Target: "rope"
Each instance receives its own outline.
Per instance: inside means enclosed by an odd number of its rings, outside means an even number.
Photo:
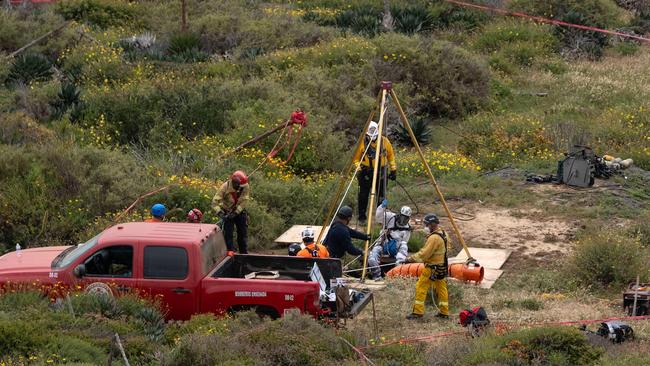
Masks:
[[[284,128],[278,137],[270,153],[266,155],[266,156],[259,164],[249,175],[249,177],[253,175],[269,161],[271,157],[271,153],[275,150],[288,128]],[[290,125],[290,120],[288,120],[285,127]]]
[[[519,17],[547,24],[569,27],[597,32],[621,37],[634,39],[639,41],[650,42],[650,39],[641,36],[603,29],[590,26],[581,25],[537,16],[530,15],[525,13],[512,11],[505,9],[490,6],[473,4],[454,0],[443,0],[449,3],[464,7],[473,8],[485,11],[489,11],[509,16]]]
[[[419,208],[416,202],[411,196],[404,186],[397,180],[395,180],[395,181],[400,188],[402,189],[409,199],[413,204],[416,210],[415,214],[419,214]]]
[[[387,263],[389,264],[385,264],[374,266],[369,266],[368,269],[375,268],[380,268],[388,266],[396,266],[400,264],[392,263]],[[347,273],[358,272],[364,270],[361,268],[359,269],[355,269],[343,271],[342,273]],[[375,245],[374,243],[373,246]]]
[[[538,323],[516,324],[512,324],[512,329],[519,327],[543,326],[554,325],[565,325],[588,324],[599,323],[616,320],[623,321],[632,321],[649,320],[650,316],[628,316],[626,317],[613,317],[602,319],[576,320],[572,321],[536,322]],[[428,336],[396,340],[396,341],[373,345],[369,345],[362,347],[357,347],[362,351],[367,349],[387,346],[397,344],[407,344],[422,341],[430,341],[438,338],[462,334],[466,334],[466,330],[459,330],[457,331],[448,331],[435,334]],[[508,322],[494,322],[494,326],[508,324]]]

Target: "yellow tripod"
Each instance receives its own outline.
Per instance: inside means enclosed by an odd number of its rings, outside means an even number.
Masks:
[[[387,101],[387,97],[390,96],[399,114],[401,123],[408,132],[412,142],[416,149],[429,178],[444,209],[449,219],[455,234],[467,255],[469,261],[473,260],[454,218],[448,206],[418,142],[413,132],[407,117],[402,108],[390,81],[381,81],[381,90],[377,97],[376,104],[370,114],[358,139],[355,152],[363,142],[364,136],[370,122],[373,118],[378,107],[379,111],[378,132],[379,136],[383,135],[385,124],[385,113]],[[372,186],[370,195],[369,210],[366,232],[370,236],[372,224],[373,212],[376,208],[377,182],[379,178],[381,144],[383,139],[379,138],[377,142],[374,159]],[[352,170],[354,163],[352,158],[346,167],[342,172],[337,191],[331,203],[323,224],[323,228],[316,242],[320,242],[325,228],[333,214],[344,188],[347,178]],[[365,242],[363,268],[361,281],[365,280],[367,265],[368,251],[370,240]]]

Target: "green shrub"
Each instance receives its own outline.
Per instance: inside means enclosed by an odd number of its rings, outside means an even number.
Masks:
[[[3,157],[0,161],[0,215],[4,218],[0,223],[0,241],[9,244],[18,242],[29,246],[45,242],[76,243],[78,239],[77,235],[97,217],[127,205],[141,192],[147,189],[147,180],[137,164],[123,153],[88,147],[80,148],[61,143],[23,147],[0,145],[0,151]]]
[[[351,29],[353,32],[370,37],[373,37],[381,32],[381,20],[382,10],[379,4],[360,4],[336,14],[336,24],[338,27]]]
[[[3,122],[0,126],[0,143],[12,145],[35,144],[41,144],[49,141],[55,137],[52,131],[41,125],[36,121],[23,113],[19,112],[18,113],[6,114],[5,113]]]
[[[229,325],[227,334],[208,329],[182,336],[176,347],[163,357],[162,365],[211,365],[215,364],[288,365],[328,365],[347,360],[354,357],[349,350],[332,329],[325,328],[309,317],[304,316],[294,317],[286,317],[276,321],[259,321],[254,313],[244,313],[236,317]]]
[[[409,120],[409,122],[413,133],[419,145],[424,145],[428,144],[432,134],[431,130],[429,127],[430,122],[424,119],[420,118],[413,118]],[[396,141],[404,145],[409,146],[413,146],[412,140],[408,131],[402,124],[399,124],[395,134],[396,136]]]
[[[625,286],[639,274],[645,273],[650,255],[647,249],[642,247],[638,238],[631,238],[618,231],[606,229],[595,229],[580,233],[575,252],[572,257],[570,270],[575,275],[576,279],[585,285],[597,287],[610,286],[618,287]]]
[[[0,355],[20,355],[25,356],[45,345],[47,341],[47,336],[40,330],[34,322],[24,320],[10,319],[0,319]]]
[[[52,65],[44,56],[36,54],[25,54],[17,57],[13,62],[6,80],[7,83],[12,84],[18,83],[23,84],[28,84],[34,81],[45,81],[51,78],[53,73],[51,69]]]
[[[517,331],[498,337],[487,337],[479,340],[479,344],[471,349],[469,354],[462,358],[461,363],[465,365],[498,364],[527,365],[592,365],[599,359],[603,351],[590,345],[585,335],[575,328],[563,327],[545,327],[543,328],[534,328]]]
[[[50,102],[50,103],[54,109],[53,116],[55,118],[61,118],[69,109],[74,108],[78,108],[80,103],[80,96],[81,92],[79,88],[74,84],[70,83],[61,83],[61,89],[57,95],[57,100]]]
[[[57,13],[67,20],[74,20],[78,22],[85,22],[91,25],[102,28],[106,28],[112,26],[129,25],[138,20],[136,9],[128,3],[117,0],[66,0],[57,2],[55,10]]]
[[[189,33],[180,33],[172,37],[169,44],[168,50],[173,60],[183,62],[194,62],[205,61],[208,59],[208,55],[204,52],[200,50],[200,38],[196,35]]]
[[[439,1],[430,7],[430,14],[434,21],[434,26],[439,29],[448,29],[471,30],[479,27],[482,25],[489,19],[490,15],[485,12],[480,10],[470,9]]]
[[[71,362],[81,362],[94,363],[107,358],[105,351],[93,344],[89,341],[65,335],[51,336],[46,347],[44,347],[44,351],[57,355],[58,361],[66,363]],[[49,358],[54,360],[54,357]]]

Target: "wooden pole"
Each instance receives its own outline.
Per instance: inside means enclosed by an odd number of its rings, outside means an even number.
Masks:
[[[181,22],[182,20],[181,27],[181,31],[183,32],[187,32],[187,13],[186,0],[181,0]]]
[[[351,172],[354,165],[354,157],[355,153],[359,148],[363,142],[366,131],[376,112],[376,107],[379,103],[381,99],[382,93],[380,92],[377,96],[373,109],[369,115],[362,131],[359,136],[351,157],[347,165],[342,172],[339,181],[336,193],[331,202],[323,223],[322,228],[316,241],[316,243],[321,243],[321,240],[327,226],[336,213],[334,212],[339,202],[340,197],[344,190],[347,179]]]
[[[283,124],[281,124],[268,131],[265,132],[241,144],[232,150],[230,153],[234,153],[261,140],[262,139],[288,126],[289,126],[290,120],[288,120]]]
[[[464,250],[467,255],[469,260],[473,259],[470,254],[468,248],[451,212],[447,204],[434,176],[433,175],[428,163],[425,158],[420,146],[413,132],[406,116],[393,89],[390,89],[390,93],[396,106],[403,125],[407,130],[412,142],[415,147],[434,188],[449,219],[455,233]]]
[[[386,99],[388,91],[386,89],[382,89],[382,95],[380,107],[380,115],[378,125],[376,148],[374,159],[373,175],[369,206],[368,213],[368,217],[366,233],[370,236],[372,224],[373,212],[376,209],[375,202],[377,191],[377,184],[379,177],[380,162],[381,158],[382,141],[383,137],[382,134],[384,122],[385,109]],[[363,267],[361,281],[364,281],[367,268],[368,248],[369,248],[370,240],[366,240],[365,245]]]
[[[65,22],[56,28],[37,38],[33,40],[17,50],[13,52],[8,56],[10,57],[14,57],[31,47],[40,42],[54,35],[70,24],[70,22]]]

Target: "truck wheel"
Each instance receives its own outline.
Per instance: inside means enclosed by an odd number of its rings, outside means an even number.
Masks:
[[[257,314],[261,319],[270,318],[271,320],[275,320],[279,318],[279,315],[275,309],[267,307],[261,306],[259,306],[255,308],[256,315]]]
[[[95,282],[90,284],[83,290],[88,294],[89,294],[97,296],[104,296],[108,298],[114,298],[114,295],[112,290],[107,284],[100,282]]]

